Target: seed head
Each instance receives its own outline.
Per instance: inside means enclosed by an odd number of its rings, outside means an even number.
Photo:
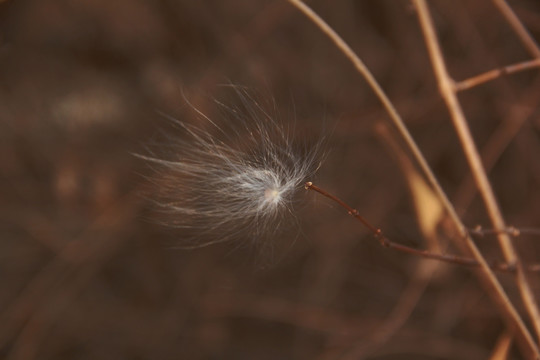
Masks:
[[[320,141],[309,147],[304,140],[299,143],[292,140],[292,126],[279,121],[268,113],[246,90],[234,86],[236,95],[240,101],[240,106],[230,107],[218,102],[225,115],[225,121],[217,123],[195,109],[203,120],[203,126],[195,127],[177,120],[172,120],[184,135],[176,139],[169,137],[168,154],[141,156],[155,166],[158,194],[156,203],[162,214],[167,214],[165,224],[185,229],[185,239],[190,246],[201,246],[231,240],[250,240],[256,243],[265,242],[295,221],[293,208],[295,197],[305,182],[318,169],[320,157]]]

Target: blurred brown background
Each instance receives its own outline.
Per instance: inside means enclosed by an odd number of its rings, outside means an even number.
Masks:
[[[220,97],[220,83],[241,84],[274,97],[285,120],[294,113],[298,126],[326,133],[328,155],[315,181],[344,199],[396,241],[424,249],[409,188],[395,155],[374,131],[375,123],[388,123],[385,112],[358,73],[320,32],[284,0],[155,0],[3,0],[0,9],[0,359],[330,359],[343,358],[400,359],[487,359],[504,327],[495,307],[468,269],[442,265],[427,277],[425,261],[383,249],[343,211],[314,193],[304,194],[305,205],[298,208],[300,228],[263,250],[227,244],[189,251],[173,249],[181,234],[156,224],[148,196],[154,190],[146,178],[149,168],[132,154],[141,153],[167,123],[157,110],[188,122],[195,120],[181,93],[206,114],[216,112],[211,97]],[[452,200],[461,197],[468,170],[438,91],[413,9],[407,0],[316,1],[309,3],[343,36],[366,62],[398,108]],[[507,221],[514,226],[540,227],[540,86],[538,69],[495,80],[460,95],[477,144],[483,149],[497,132],[515,134],[489,174]],[[457,80],[530,58],[491,1],[430,1],[450,72]],[[509,2],[536,39],[540,40],[540,4],[533,0],[516,0]],[[526,262],[540,260],[539,238],[522,236],[516,243]],[[466,225],[488,224],[477,197],[463,217]],[[485,237],[478,243],[490,259],[501,259],[493,238]],[[517,299],[509,277],[504,277],[513,298]]]

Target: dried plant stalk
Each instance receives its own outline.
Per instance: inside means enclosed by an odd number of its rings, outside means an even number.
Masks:
[[[511,322],[525,342],[529,352],[540,358],[540,352],[530,333],[519,314],[505,292],[503,288],[469,234],[432,171],[425,158],[407,129],[395,108],[369,70],[355,53],[335,31],[319,16],[310,8],[300,0],[287,0],[297,8],[325,33],[353,64],[357,70],[366,80],[380,100],[415,158],[441,201],[468,248],[479,263],[487,285],[493,290],[492,295],[501,306],[503,312]],[[517,276],[524,281],[520,287],[522,290],[528,287],[521,268]],[[532,297],[526,297],[529,309],[533,311],[537,308],[531,301]],[[423,5],[427,9],[424,2],[416,1],[413,3],[419,8]],[[453,83],[448,81],[444,84],[451,92]],[[496,229],[505,229],[504,222],[497,224]],[[452,109],[460,108],[453,105]]]
[[[476,183],[485,205],[494,229],[505,229],[506,226],[488,178],[484,169],[476,146],[471,134],[464,114],[453,87],[453,82],[447,70],[442,53],[435,32],[432,20],[425,0],[414,0],[414,4],[417,10],[421,27],[424,34],[425,40],[438,82],[440,92],[447,106]],[[508,234],[502,232],[497,235],[502,250],[507,262],[516,267],[516,280],[523,301],[536,330],[537,334],[540,338],[540,313],[534,295],[526,277],[523,266]],[[521,320],[520,327],[529,344],[535,346],[538,353],[538,350],[525,326]],[[502,300],[503,290],[496,288],[497,292]],[[507,306],[507,310],[513,313],[516,308]],[[516,314],[512,316],[517,320],[520,315]]]
[[[501,13],[505,18],[530,54],[536,58],[540,58],[540,48],[523,24],[519,19],[515,13],[505,0],[492,0]]]
[[[454,86],[455,91],[462,91],[467,90],[485,83],[492,80],[496,79],[504,75],[514,74],[515,73],[540,67],[540,58],[532,60],[528,60],[520,63],[510,65],[500,68],[492,70],[486,72],[462,81],[456,82]]]

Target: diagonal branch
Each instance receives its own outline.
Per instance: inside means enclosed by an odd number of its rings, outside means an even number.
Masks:
[[[436,77],[438,81],[440,92],[449,110],[455,128],[459,137],[468,162],[480,193],[486,206],[489,217],[495,229],[505,229],[506,225],[496,201],[491,185],[484,170],[481,160],[453,86],[453,82],[447,70],[442,53],[435,32],[431,17],[425,0],[412,0],[418,12],[419,19]],[[536,330],[537,335],[540,336],[540,313],[531,288],[526,278],[522,264],[508,234],[502,232],[498,234],[498,239],[505,258],[508,263],[516,266],[516,280],[523,301]],[[533,341],[528,337],[527,341]],[[525,332],[530,335],[528,331]]]
[[[392,241],[383,234],[382,230],[374,226],[361,216],[357,209],[355,209],[336,196],[310,182],[306,182],[305,188],[316,192],[328,198],[347,210],[348,214],[360,222],[364,226],[369,229],[382,246],[394,250],[404,253],[425,258],[468,267],[481,267],[480,263],[474,259],[469,257],[463,257],[450,254],[442,254],[431,252],[427,250],[418,249],[397,243]],[[495,271],[511,273],[515,272],[516,268],[505,263],[495,263],[489,267]],[[527,270],[533,272],[540,271],[540,264],[533,264],[527,267]]]
[[[517,35],[530,54],[536,58],[540,58],[540,50],[539,46],[512,9],[505,0],[492,0]]]
[[[460,91],[467,90],[484,83],[495,79],[502,76],[511,74],[540,67],[540,57],[535,59],[522,62],[506,66],[485,72],[481,74],[475,76],[455,83],[454,86],[455,91]]]
[[[287,0],[299,10],[325,34],[326,34],[352,63],[359,73],[363,76],[384,106],[401,135],[426,176],[429,182],[434,189],[453,222],[475,259],[479,262],[487,284],[492,288],[494,299],[501,305],[504,312],[524,339],[530,352],[534,353],[536,357],[540,359],[540,352],[530,333],[493,272],[467,231],[449,200],[417,145],[392,104],[373,76],[361,60],[340,36],[319,16],[310,8],[300,0]]]

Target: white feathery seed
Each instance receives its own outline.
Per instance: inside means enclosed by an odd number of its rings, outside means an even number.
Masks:
[[[190,248],[237,239],[256,242],[266,241],[295,220],[293,209],[295,196],[314,173],[320,164],[320,140],[309,147],[305,141],[298,143],[292,141],[290,128],[270,115],[245,89],[234,86],[235,93],[240,101],[240,107],[233,108],[217,102],[226,115],[228,121],[220,126],[202,113],[195,109],[207,125],[205,129],[192,126],[177,120],[171,119],[184,134],[185,138],[173,139],[169,136],[170,145],[168,154],[140,156],[154,165],[159,195],[156,202],[162,213],[167,214],[166,224],[185,229],[185,239]]]

